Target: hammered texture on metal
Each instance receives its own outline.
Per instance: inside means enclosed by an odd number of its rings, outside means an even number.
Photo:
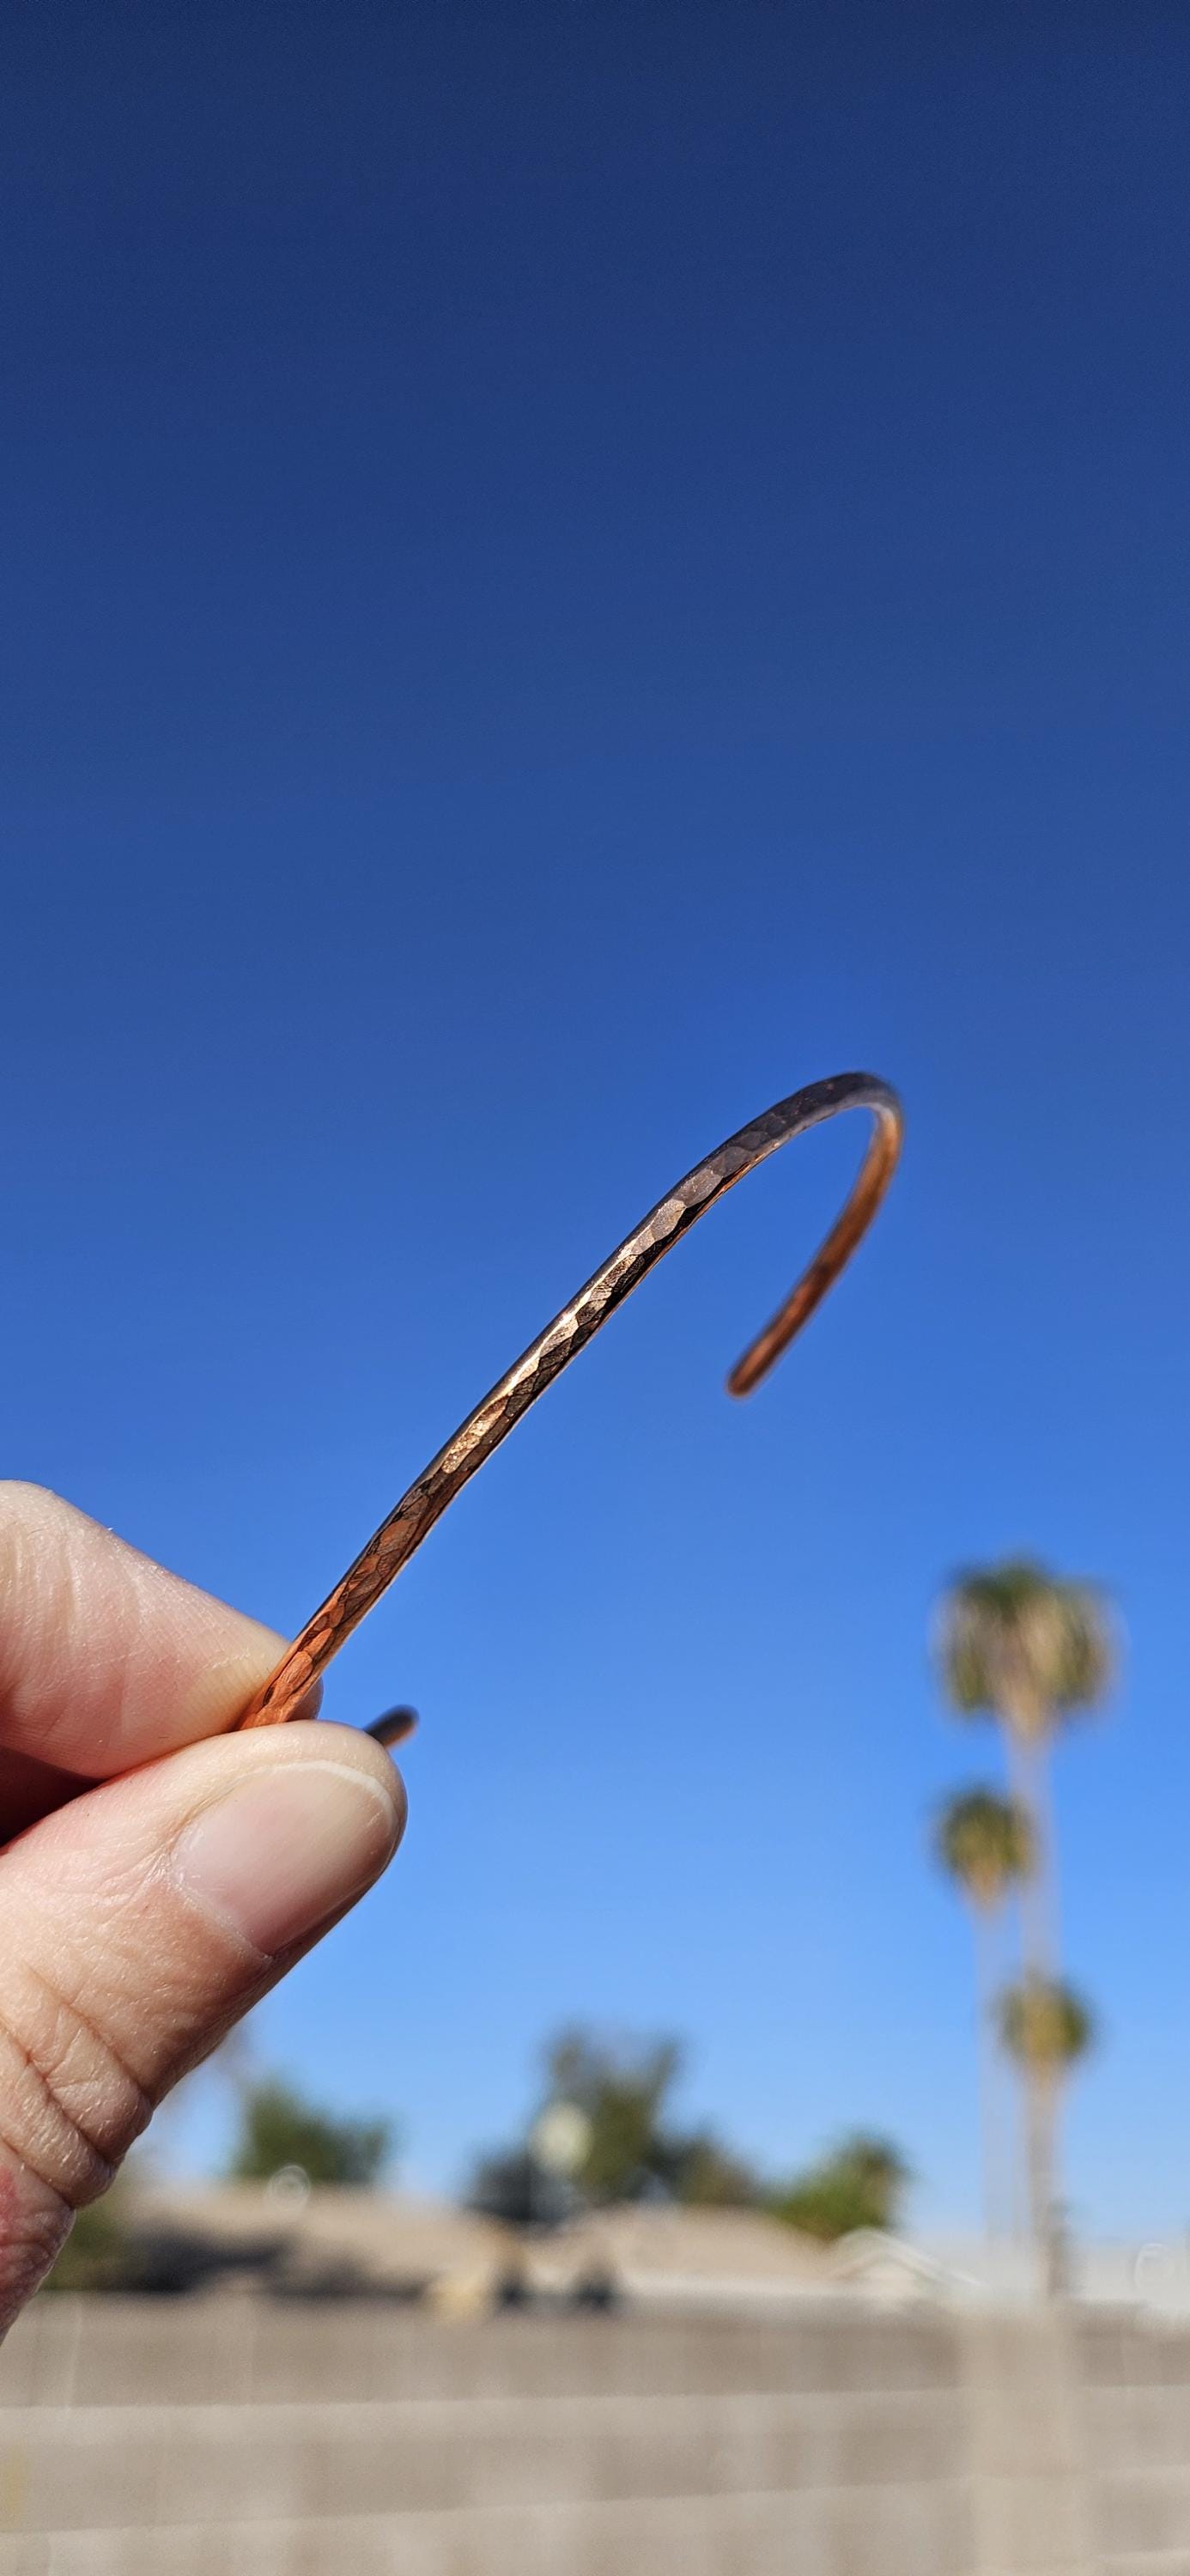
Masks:
[[[866,1108],[874,1114],[874,1129],[858,1179],[839,1218],[786,1300],[733,1369],[726,1383],[731,1394],[742,1397],[759,1382],[815,1310],[867,1229],[888,1187],[899,1156],[903,1124],[898,1096],[877,1076],[850,1072],[801,1089],[731,1136],[670,1191],[541,1333],[413,1483],[306,1626],[236,1723],[245,1729],[284,1721],[298,1714],[303,1700],[338,1649],[380,1597],[457,1494],[535,1401],[659,1260],[710,1206],[758,1164],[802,1131],[849,1108]]]

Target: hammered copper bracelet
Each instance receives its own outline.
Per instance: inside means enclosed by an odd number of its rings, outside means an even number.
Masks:
[[[380,1597],[460,1490],[533,1403],[654,1265],[717,1198],[790,1138],[847,1108],[866,1108],[874,1113],[874,1130],[859,1175],[842,1213],[787,1299],[737,1363],[727,1381],[728,1392],[743,1397],[765,1375],[818,1305],[865,1232],[886,1192],[899,1156],[903,1122],[897,1095],[880,1078],[856,1072],[806,1086],[737,1132],[688,1174],[645,1218],[518,1360],[405,1493],[235,1723],[245,1729],[282,1722],[298,1714],[310,1689],[344,1641]],[[411,1730],[413,1712],[395,1709],[372,1730],[390,1743]]]

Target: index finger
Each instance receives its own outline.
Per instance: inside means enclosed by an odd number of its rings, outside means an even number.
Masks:
[[[179,1579],[56,1496],[32,1485],[0,1482],[0,1748],[89,1780],[103,1779],[227,1727],[272,1667],[283,1643],[272,1631]]]

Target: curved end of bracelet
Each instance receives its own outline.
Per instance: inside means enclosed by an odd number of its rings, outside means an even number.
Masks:
[[[904,1130],[903,1112],[896,1094],[876,1077],[839,1077],[839,1090],[846,1085],[850,1095],[843,1105],[868,1107],[873,1113],[874,1127],[865,1158],[849,1199],[836,1222],[786,1300],[734,1366],[726,1380],[727,1391],[736,1398],[749,1394],[766,1376],[822,1301],[869,1227],[885,1195],[899,1160]]]
[[[376,1742],[389,1749],[406,1740],[413,1734],[419,1723],[418,1711],[409,1706],[397,1706],[376,1719],[364,1731]]]

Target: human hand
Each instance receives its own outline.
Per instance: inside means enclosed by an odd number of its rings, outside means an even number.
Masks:
[[[0,2333],[28,2299],[60,2249],[75,2210],[100,2194],[162,2097],[377,1878],[397,1846],[405,1819],[404,1788],[389,1758],[363,1734],[305,1720],[248,1733],[221,1734],[276,1661],[279,1642],[271,1632],[170,1575],[54,1496],[32,1486],[0,1483]]]

